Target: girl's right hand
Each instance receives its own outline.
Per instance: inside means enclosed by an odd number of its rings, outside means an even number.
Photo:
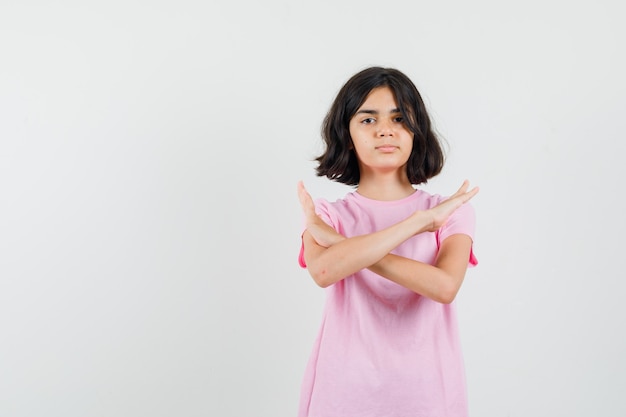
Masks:
[[[342,235],[338,233],[330,226],[323,221],[316,213],[313,199],[304,186],[303,182],[301,180],[298,184],[298,196],[305,218],[306,228],[318,245],[325,247],[329,247],[345,239]]]
[[[427,227],[425,231],[434,232],[442,227],[453,212],[472,198],[478,193],[479,188],[475,187],[468,191],[469,183],[466,179],[460,188],[450,197],[436,206],[426,211],[428,216],[432,219],[432,223]]]

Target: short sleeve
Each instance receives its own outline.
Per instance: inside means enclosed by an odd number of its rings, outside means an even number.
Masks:
[[[322,220],[328,224],[336,230],[337,230],[336,223],[337,217],[334,213],[330,204],[325,199],[319,199],[315,201],[316,212]],[[298,259],[298,264],[303,268],[307,268],[306,263],[304,257],[304,247],[302,239],[302,236],[306,228],[305,220],[303,216],[302,221],[301,244]]]
[[[470,203],[465,203],[452,214],[444,225],[437,232],[437,245],[439,246],[446,238],[455,234],[464,234],[469,236],[473,242],[475,231],[475,211],[473,207]],[[474,253],[473,244],[472,245],[468,262],[468,266],[472,267],[477,265],[478,261]]]

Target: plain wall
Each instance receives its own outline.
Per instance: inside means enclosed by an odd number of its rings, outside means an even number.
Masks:
[[[469,271],[458,299],[472,417],[626,416],[626,353],[623,250],[626,228],[623,192],[626,119],[625,32],[618,1],[451,2],[297,1],[232,2],[178,1],[37,2],[4,0],[0,6],[0,415],[9,417],[162,416],[274,417],[295,415],[303,371],[320,322],[324,293],[297,264],[301,216],[296,196],[296,181],[303,179],[313,196],[334,200],[352,189],[315,176],[313,159],[321,149],[319,125],[338,89],[355,72],[369,65],[393,66],[408,74],[417,84],[449,149],[445,170],[424,187],[433,193],[452,194],[465,177],[482,189],[473,202],[477,212],[476,253],[481,264]]]

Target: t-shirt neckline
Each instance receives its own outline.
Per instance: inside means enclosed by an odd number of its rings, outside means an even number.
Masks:
[[[396,200],[377,200],[366,197],[360,194],[356,190],[351,193],[354,198],[358,201],[373,205],[384,205],[386,206],[403,204],[409,202],[414,199],[417,199],[419,195],[422,191],[416,188],[415,191],[406,197]]]

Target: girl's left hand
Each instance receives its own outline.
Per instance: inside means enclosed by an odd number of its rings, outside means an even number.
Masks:
[[[299,180],[298,185],[298,195],[300,203],[304,213],[307,230],[318,244],[323,247],[329,247],[345,239],[342,235],[336,232],[333,228],[323,221],[315,211],[315,206],[312,197],[305,188],[303,182]]]
[[[462,205],[466,203],[478,193],[479,189],[475,187],[469,190],[469,183],[466,179],[460,188],[451,196],[436,206],[426,211],[429,215],[432,222],[429,225],[424,231],[434,232],[443,226],[451,214]]]

